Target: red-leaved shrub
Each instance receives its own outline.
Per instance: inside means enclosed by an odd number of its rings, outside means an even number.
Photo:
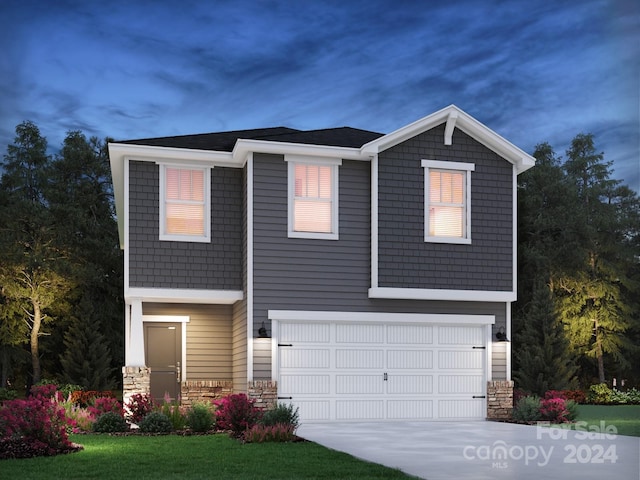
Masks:
[[[98,397],[93,400],[93,404],[88,407],[88,411],[96,418],[105,413],[110,412],[116,413],[122,417],[124,417],[124,411],[121,404],[116,398],[110,397]]]
[[[31,396],[26,399],[18,399],[5,402],[0,409],[0,430],[2,436],[0,446],[0,458],[21,458],[44,455],[54,455],[71,451],[75,448],[68,438],[66,429],[68,422],[65,413],[65,409],[56,402],[56,385],[44,385],[31,387]]]
[[[543,420],[546,420],[552,423],[565,423],[570,421],[570,413],[566,406],[566,401],[564,398],[556,397],[554,398],[546,398],[541,401],[540,412]]]
[[[250,429],[255,425],[262,415],[262,411],[255,406],[255,401],[248,398],[244,393],[229,395],[214,403],[217,407],[216,414],[216,419],[217,427],[222,430],[230,430],[232,437],[241,438],[244,432]]]
[[[257,424],[246,431],[243,436],[244,440],[248,443],[281,442],[287,442],[294,441],[296,437],[295,432],[295,426],[288,424],[280,424],[268,425]]]
[[[128,412],[129,419],[134,423],[139,423],[145,416],[154,411],[155,405],[152,397],[148,394],[133,394],[126,404],[126,409]]]

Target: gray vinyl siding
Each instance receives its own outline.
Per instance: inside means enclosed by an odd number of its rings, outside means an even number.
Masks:
[[[443,145],[444,124],[389,149],[379,154],[379,287],[505,291],[513,291],[513,183],[513,168],[510,163],[458,129],[454,131],[452,146]],[[424,169],[421,165],[422,159],[474,163],[475,171],[471,172],[471,245],[424,242]]]
[[[152,162],[129,161],[129,236],[128,240],[129,260],[129,283],[131,287],[160,288],[217,289],[241,290],[242,285],[242,170],[218,167],[211,169],[211,243],[159,241],[159,166]]]
[[[229,305],[163,304],[159,303],[144,303],[143,308],[144,315],[187,315],[191,318],[186,327],[186,380],[232,380],[233,374],[232,333],[232,315],[233,307]]]
[[[269,310],[300,310],[325,311],[495,315],[496,326],[505,325],[505,303],[393,300],[368,298],[368,290],[371,284],[370,271],[370,163],[344,160],[339,170],[339,241],[287,238],[287,167],[282,156],[270,155],[254,155],[254,325],[257,329],[263,321],[270,331]],[[254,356],[254,379],[271,379],[270,361],[261,354]]]

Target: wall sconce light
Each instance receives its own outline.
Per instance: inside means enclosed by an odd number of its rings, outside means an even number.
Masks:
[[[498,329],[497,333],[495,335],[496,339],[501,342],[510,342],[505,332],[505,328],[501,325]]]
[[[270,338],[269,336],[266,328],[264,322],[262,322],[261,326],[258,331],[258,338]]]

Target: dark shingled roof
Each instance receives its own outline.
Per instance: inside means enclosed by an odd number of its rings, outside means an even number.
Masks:
[[[282,127],[245,130],[167,137],[130,140],[119,142],[125,144],[207,150],[231,152],[238,139],[262,140],[266,141],[321,145],[358,148],[365,144],[382,136],[384,134],[347,127],[305,131]]]

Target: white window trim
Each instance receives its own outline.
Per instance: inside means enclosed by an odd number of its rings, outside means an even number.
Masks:
[[[288,164],[288,238],[297,238],[335,240],[339,240],[339,171],[338,167],[342,165],[342,159],[294,155],[285,155],[285,160]],[[294,207],[295,185],[295,164],[303,164],[325,166],[332,166],[332,233],[308,232],[299,232],[294,230]]]
[[[475,164],[470,163],[429,160],[424,159],[421,163],[424,170],[424,238],[425,242],[438,243],[461,244],[471,244],[471,172],[475,170]],[[429,169],[460,171],[466,171],[465,200],[464,198],[465,212],[465,237],[453,237],[431,236],[429,234]]]
[[[188,242],[211,243],[211,167],[206,167],[202,165],[198,165],[178,163],[174,164],[164,163],[159,163],[160,171],[160,191],[159,200],[160,204],[159,213],[159,240],[164,241],[175,241]],[[195,170],[200,170],[204,172],[204,184],[205,188],[204,197],[204,218],[205,222],[204,229],[204,235],[187,235],[165,234],[166,222],[166,168],[173,168]]]

